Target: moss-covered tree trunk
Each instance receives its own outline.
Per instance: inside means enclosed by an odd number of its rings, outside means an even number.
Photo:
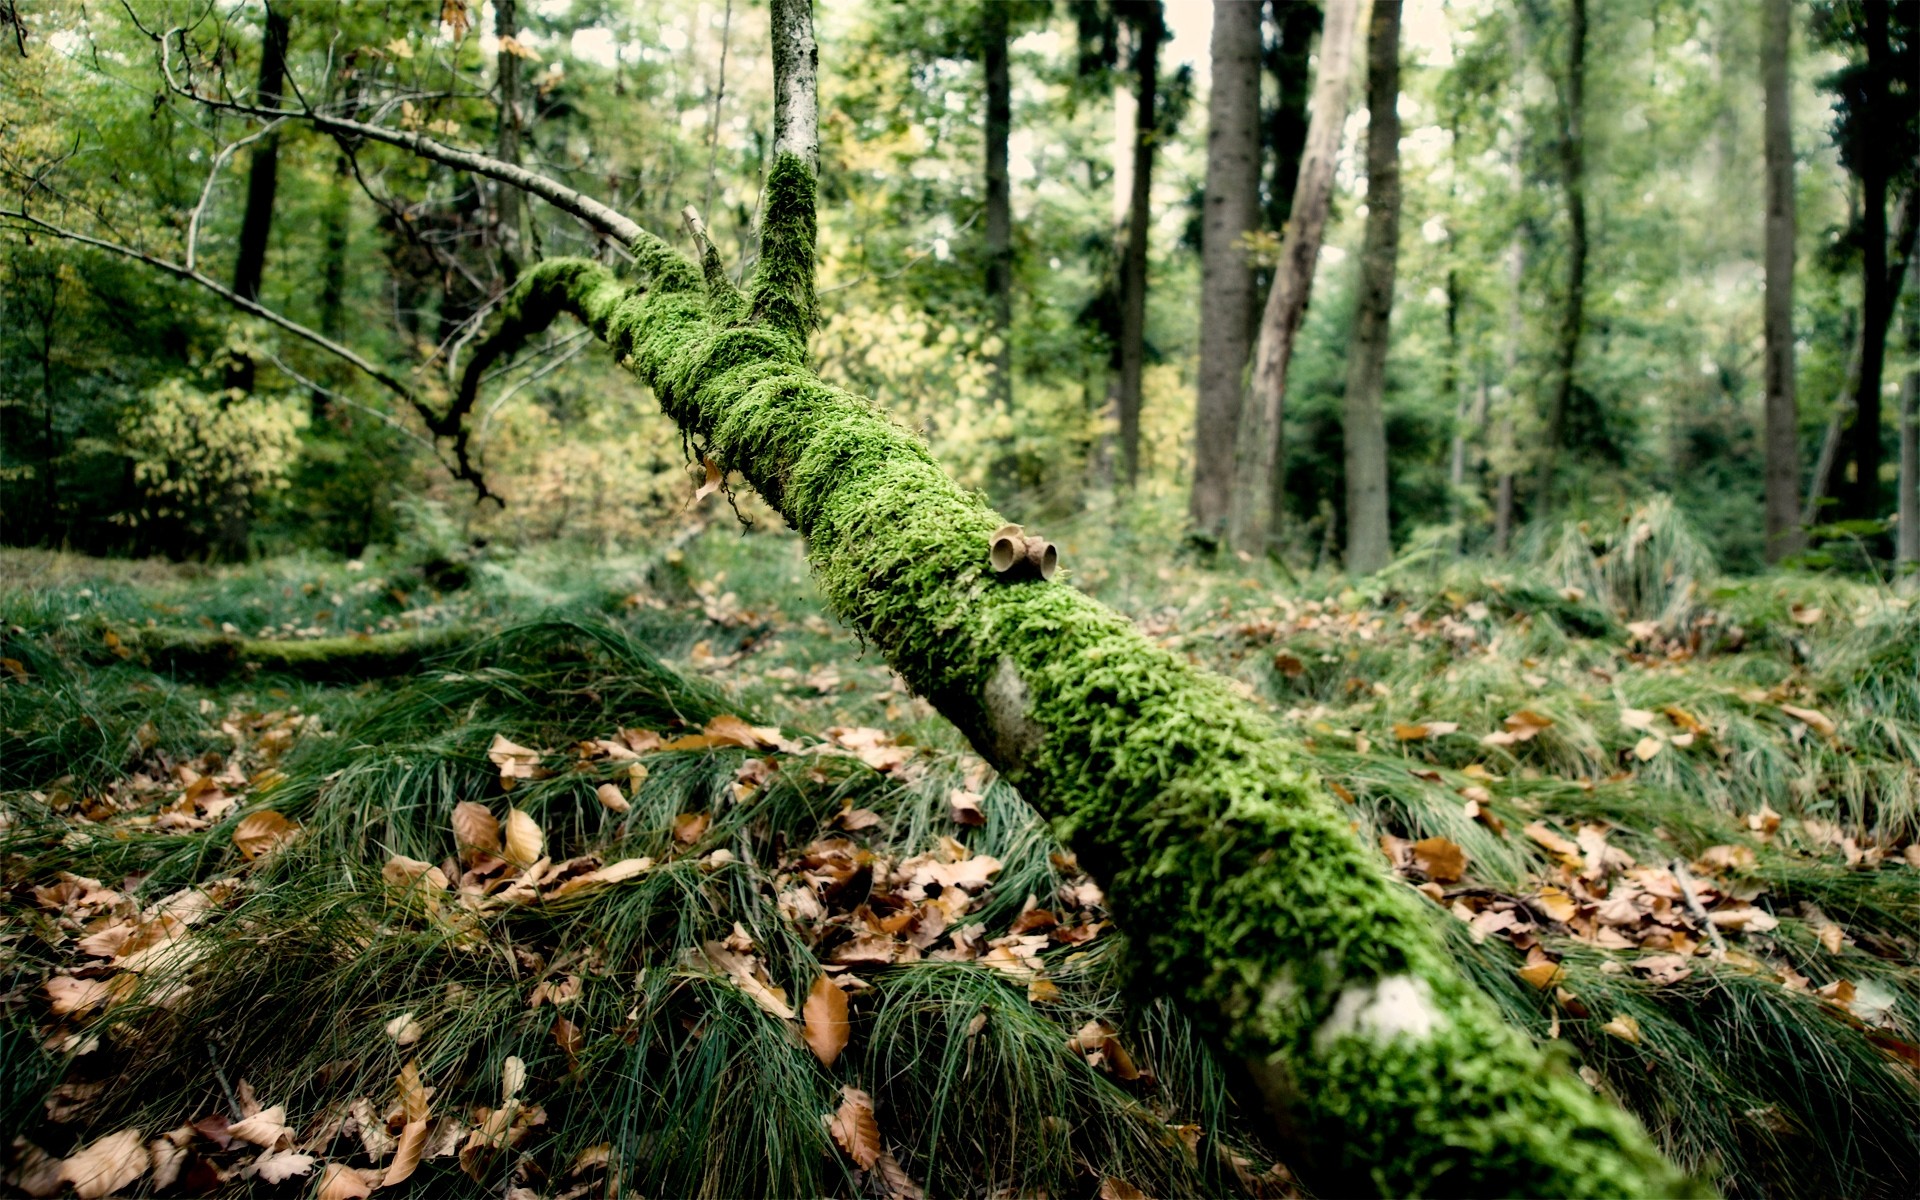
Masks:
[[[1129,943],[1136,992],[1173,1002],[1244,1077],[1312,1186],[1323,1194],[1668,1195],[1682,1184],[1636,1124],[1500,1018],[1451,963],[1423,898],[1394,879],[1265,714],[1146,638],[1125,618],[1061,582],[1001,582],[988,566],[988,541],[1002,518],[945,474],[922,442],[864,399],[823,383],[806,365],[806,338],[813,321],[814,184],[811,110],[800,128],[783,122],[767,186],[761,262],[744,295],[735,291],[711,254],[703,270],[648,234],[632,240],[638,278],[624,280],[589,260],[546,261],[526,274],[503,307],[503,325],[469,366],[468,382],[562,312],[583,320],[708,456],[738,472],[803,534],[818,582],[836,612],[867,639],[1048,817],[1102,884]],[[811,37],[788,39],[781,23],[805,18],[805,0],[775,3],[775,47],[810,66]]]

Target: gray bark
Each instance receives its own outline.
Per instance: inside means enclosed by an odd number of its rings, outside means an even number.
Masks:
[[[1155,157],[1157,73],[1163,18],[1158,2],[1144,7],[1136,29],[1138,43],[1135,58],[1137,97],[1130,204],[1121,270],[1119,372],[1116,394],[1121,485],[1132,488],[1138,476],[1145,348],[1145,320],[1152,171]]]
[[[520,58],[503,47],[496,55],[498,129],[496,155],[501,161],[515,165],[520,164],[523,122],[520,106]],[[530,251],[526,208],[518,188],[500,185],[496,191],[500,267],[509,284],[516,277],[520,263]],[[502,39],[517,37],[517,0],[495,0],[495,35]]]
[[[1207,176],[1203,216],[1200,312],[1200,342],[1190,517],[1194,530],[1213,539],[1223,534],[1233,479],[1235,446],[1253,334],[1254,274],[1244,246],[1244,235],[1258,227],[1260,154],[1259,112],[1261,35],[1259,6],[1242,0],[1215,0],[1211,47]]]
[[[1391,558],[1387,449],[1382,402],[1397,258],[1400,206],[1398,139],[1400,0],[1375,0],[1369,25],[1368,56],[1367,220],[1363,244],[1343,408],[1345,477],[1347,511],[1346,568],[1353,575],[1368,575],[1385,567]]]
[[[1564,443],[1567,418],[1572,402],[1585,318],[1585,299],[1588,247],[1588,229],[1585,188],[1585,83],[1588,19],[1587,0],[1571,0],[1568,34],[1568,57],[1561,105],[1560,154],[1568,222],[1568,282],[1558,339],[1555,385],[1547,415],[1537,505],[1542,513],[1553,505],[1559,459]]]
[[[1799,551],[1803,541],[1799,521],[1799,458],[1792,314],[1795,250],[1794,180],[1787,71],[1792,25],[1791,0],[1766,0],[1762,60],[1765,119],[1766,204],[1765,227],[1765,488],[1766,556],[1771,563]]]
[[[1256,345],[1252,394],[1243,408],[1228,524],[1230,544],[1237,550],[1263,554],[1273,542],[1281,520],[1281,444],[1286,380],[1293,347],[1308,303],[1331,198],[1334,168],[1348,105],[1355,35],[1366,0],[1328,0],[1307,145],[1302,159],[1280,261],[1265,306]]]
[[[988,331],[995,342],[991,382],[994,402],[1005,412],[1013,411],[1011,334],[1012,318],[1011,273],[1012,259],[1009,167],[1008,162],[1011,115],[1009,55],[1009,15],[1006,5],[993,2],[982,10],[981,48],[986,97],[985,232],[987,258],[986,280]]]
[[[817,84],[818,50],[813,33],[811,0],[772,0],[771,32],[775,73],[774,156],[790,152],[798,157],[817,175],[819,150]]]

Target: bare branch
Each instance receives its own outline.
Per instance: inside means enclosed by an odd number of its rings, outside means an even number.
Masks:
[[[215,183],[225,164],[234,152],[274,132],[282,122],[276,120],[248,135],[221,148],[214,158],[197,202],[190,215],[186,237],[184,266],[189,271],[196,269],[197,239],[199,227]]]
[[[811,173],[817,175],[819,147],[817,85],[818,48],[813,34],[812,0],[772,0],[773,63],[775,76],[775,120],[774,157],[789,153],[799,157]]]

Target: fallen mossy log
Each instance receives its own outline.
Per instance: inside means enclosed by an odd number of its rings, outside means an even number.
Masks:
[[[817,580],[835,611],[880,650],[1057,829],[1101,882],[1130,945],[1134,989],[1175,1003],[1228,1064],[1242,1067],[1290,1160],[1322,1195],[1676,1195],[1689,1187],[1630,1116],[1594,1094],[1563,1062],[1505,1023],[1453,965],[1418,894],[1396,881],[1263,712],[1143,636],[1127,619],[1060,582],[999,579],[988,556],[1002,519],[945,475],[924,444],[863,399],[824,383],[805,366],[805,335],[813,320],[814,177],[803,157],[781,153],[768,177],[761,263],[745,296],[648,235],[634,240],[637,282],[584,259],[548,261],[527,272],[502,306],[503,323],[470,363],[462,390],[468,403],[483,370],[565,312],[579,318],[655,393],[664,410],[711,460],[737,471],[804,535]]]
[[[150,626],[123,628],[104,633],[90,656],[97,658],[121,657],[140,662],[160,673],[214,682],[237,673],[284,674],[315,682],[345,682],[396,677],[414,673],[428,660],[466,646],[484,635],[467,626],[454,625],[374,634],[353,634],[305,639],[256,638],[222,631]]]

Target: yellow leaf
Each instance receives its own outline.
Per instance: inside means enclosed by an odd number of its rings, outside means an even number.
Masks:
[[[517,808],[510,810],[505,826],[504,843],[504,856],[508,862],[523,868],[528,867],[542,857],[544,846],[544,834],[537,822],[523,810]]]
[[[421,1079],[416,1061],[409,1060],[396,1077],[396,1086],[405,1119],[409,1121],[425,1121],[429,1115],[428,1095]]]
[[[676,841],[684,845],[690,846],[696,844],[703,837],[711,823],[711,814],[703,812],[678,814],[675,818],[673,834]]]
[[[1467,860],[1465,852],[1459,845],[1444,837],[1430,837],[1413,843],[1411,848],[1414,866],[1435,882],[1444,883],[1458,882],[1464,876]]]
[[[277,811],[266,809],[249,814],[236,824],[232,837],[234,843],[248,860],[254,860],[289,842],[298,834],[300,827]]]
[[[1833,737],[1837,731],[1837,726],[1833,720],[1818,710],[1781,703],[1779,708],[1788,715],[1802,722],[1824,737]]]
[[[1603,1032],[1631,1043],[1639,1043],[1641,1039],[1641,1029],[1637,1019],[1629,1015],[1616,1015],[1616,1016],[1601,1027]]]
[[[336,1163],[330,1163],[325,1168],[316,1200],[364,1200],[371,1196],[371,1189],[358,1172],[352,1168]]]
[[[810,989],[803,1008],[804,1036],[809,1047],[823,1064],[830,1067],[848,1043],[850,1031],[847,994],[822,973],[816,979]]]
[[[1519,968],[1518,973],[1523,980],[1538,990],[1544,991],[1561,981],[1564,977],[1564,972],[1559,964],[1551,961],[1539,961]]]
[[[604,807],[617,814],[624,814],[632,808],[630,802],[614,783],[601,783],[596,789],[596,796]]]
[[[1659,754],[1666,744],[1658,737],[1649,735],[1641,738],[1636,744],[1633,751],[1635,758],[1643,762],[1649,761]]]
[[[387,50],[394,58],[409,60],[415,55],[409,41],[404,38],[395,38],[385,45]]]
[[[532,62],[541,61],[536,53],[512,36],[506,36],[499,39],[499,47],[501,51]]]
[[[1577,912],[1577,906],[1574,900],[1559,887],[1550,885],[1542,888],[1536,898],[1536,904],[1555,921],[1563,923],[1570,921]]]
[[[1821,927],[1818,933],[1818,939],[1823,947],[1828,953],[1837,955],[1841,953],[1844,943],[1844,931],[1842,927],[1836,924],[1828,924]]]
[[[139,1129],[126,1129],[96,1140],[62,1162],[59,1168],[59,1180],[72,1184],[77,1196],[91,1200],[121,1191],[145,1174],[151,1162]]]
[[[874,1114],[870,1095],[860,1089],[842,1085],[842,1103],[835,1113],[825,1119],[832,1139],[861,1170],[871,1169],[881,1154],[880,1134]]]

